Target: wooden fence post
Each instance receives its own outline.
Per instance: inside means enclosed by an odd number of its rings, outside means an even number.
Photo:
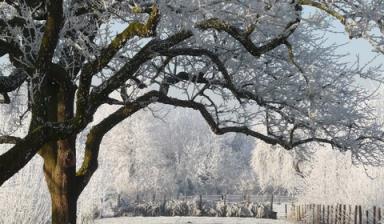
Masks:
[[[286,220],[288,217],[288,211],[287,204],[285,204],[285,214]]]
[[[224,218],[226,216],[227,210],[227,194],[225,194],[224,199]]]
[[[312,223],[315,224],[315,215],[316,213],[315,208],[315,204],[313,204],[312,207]]]
[[[160,213],[163,217],[165,215],[165,211],[166,199],[166,194],[164,194],[163,197],[163,202],[161,206],[161,207],[160,211],[161,209]]]
[[[343,219],[344,221],[344,208],[342,204],[338,205],[340,206],[339,211],[339,222],[340,224],[344,224]]]
[[[301,209],[301,205],[297,206],[298,208],[297,207],[299,216],[299,220],[300,222],[302,218]]]
[[[309,206],[311,205],[306,204],[304,207],[304,212],[305,216],[308,216],[309,210],[310,212],[310,207]]]
[[[335,207],[335,224],[339,224],[339,222],[340,216],[339,218],[340,214],[340,210],[339,212],[340,208],[339,204],[338,203]]]
[[[347,206],[349,207],[348,212],[348,222],[346,223],[350,224],[352,219],[352,206],[351,205]]]
[[[299,208],[299,221],[302,221],[303,216],[302,218],[302,211],[301,213],[302,207],[300,204],[298,210]]]
[[[340,218],[339,222],[340,224],[344,224],[343,221],[344,216],[343,213],[343,205],[342,204],[338,205],[340,206],[339,211],[340,215],[339,213],[339,220]]]
[[[362,224],[362,209],[360,204],[358,209],[359,211],[359,224]]]
[[[376,224],[376,206],[373,206],[373,224]]]
[[[299,206],[300,205],[296,205],[295,210],[296,208],[296,217],[297,221],[300,221]]]
[[[342,211],[343,209],[342,217],[343,215],[343,224],[346,224],[346,209],[347,211],[346,206],[344,203],[343,207]]]
[[[322,213],[321,222],[324,223],[325,221],[325,205],[322,205]]]
[[[299,217],[300,215],[300,220],[301,222],[304,218],[303,206],[304,207],[303,205],[300,205],[299,210],[299,215],[300,213]]]
[[[369,224],[369,212],[370,211],[366,210],[366,223]]]
[[[334,223],[337,224],[338,224],[339,214],[339,206],[340,205],[336,204],[335,209],[335,219]]]
[[[381,220],[381,208],[378,208],[378,221],[380,224]]]

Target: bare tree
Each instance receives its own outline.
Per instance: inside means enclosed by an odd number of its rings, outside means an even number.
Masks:
[[[27,82],[29,92],[28,103],[31,116],[28,134],[22,137],[3,135],[0,142],[14,145],[0,157],[0,185],[9,179],[38,153],[44,160],[44,171],[52,201],[52,223],[76,223],[76,201],[96,170],[100,144],[105,134],[124,119],[153,103],[158,103],[193,109],[199,111],[214,133],[221,135],[230,132],[237,132],[252,136],[272,145],[279,145],[288,150],[307,143],[316,142],[329,144],[341,150],[350,150],[356,161],[373,164],[380,164],[382,156],[382,127],[375,122],[371,109],[366,104],[370,94],[353,84],[355,75],[377,78],[375,70],[363,70],[340,62],[340,56],[335,53],[336,46],[323,46],[314,29],[301,20],[301,1],[261,1],[169,0],[159,1],[89,0],[85,1],[71,0],[28,0],[18,1],[0,0],[0,56],[6,55],[13,68],[9,75],[0,78],[0,90],[4,103],[14,103],[8,94]],[[121,106],[99,123],[91,127],[85,145],[85,154],[82,166],[76,169],[75,137],[91,122],[96,111],[103,103]]]

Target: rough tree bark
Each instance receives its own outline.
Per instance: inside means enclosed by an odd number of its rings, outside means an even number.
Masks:
[[[51,198],[52,206],[52,224],[75,224],[76,222],[77,201],[78,197],[76,194],[76,189],[75,160],[73,139],[67,139],[65,140],[61,140],[52,144],[47,146],[48,149],[57,148],[57,154],[51,154],[44,157],[44,172]]]
[[[46,144],[38,151],[44,160],[44,172],[51,198],[52,206],[52,223],[57,224],[76,224],[77,200],[78,196],[76,193],[77,189],[76,172],[76,136],[74,135],[57,141],[53,141]],[[69,80],[64,80],[68,77],[64,71],[53,70],[55,74],[47,74],[49,78],[45,85],[40,87],[41,96],[45,99],[45,108],[40,108],[39,111],[43,111],[45,122],[64,122],[74,117],[74,100],[75,88],[65,84]],[[31,128],[35,125],[39,125],[40,120],[32,121]],[[41,119],[41,116],[35,119]]]

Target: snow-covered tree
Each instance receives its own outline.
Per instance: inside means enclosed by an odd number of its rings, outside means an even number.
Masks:
[[[259,141],[253,152],[252,157],[252,166],[254,170],[258,177],[259,183],[262,190],[272,189],[274,192],[281,188],[286,189],[291,193],[297,193],[298,189],[300,186],[302,175],[298,162],[299,160],[294,154],[296,153],[287,151],[282,148],[278,147],[271,147]]]
[[[52,223],[75,223],[78,198],[97,168],[100,144],[104,136],[116,125],[138,111],[154,103],[158,103],[193,109],[199,111],[214,133],[221,135],[230,132],[238,132],[255,137],[266,143],[289,149],[312,142],[326,143],[345,151],[349,150],[356,162],[380,164],[382,157],[382,127],[375,122],[370,108],[365,105],[370,94],[353,84],[356,75],[378,79],[377,70],[360,68],[342,63],[339,55],[335,54],[335,46],[325,46],[309,23],[301,19],[302,5],[308,2],[287,0],[243,1],[188,0],[135,1],[113,0],[82,1],[74,0],[29,0],[17,1],[0,0],[0,53],[12,69],[0,78],[0,92],[3,97],[2,102],[18,106],[8,95],[25,83],[28,88],[28,105],[31,121],[24,123],[28,130],[27,135],[2,135],[0,142],[13,144],[0,157],[0,181],[1,185],[22,168],[38,153],[44,159],[44,174],[52,200]],[[117,109],[98,123],[90,125],[84,146],[81,166],[77,167],[76,136],[91,123],[97,110],[104,104],[118,105]],[[374,10],[377,16],[382,16],[382,7]],[[120,92],[119,98],[111,93]]]
[[[352,163],[350,151],[342,153],[327,147],[319,147],[313,155],[310,161],[302,165],[307,171],[299,181],[293,182],[299,191],[296,191],[296,197],[300,203],[338,204],[354,204],[372,206],[382,206],[383,198],[383,192],[382,187],[384,180],[384,174],[381,167],[357,165],[357,166]]]
[[[178,193],[191,195],[201,193],[233,192],[242,190],[240,184],[247,185],[252,190],[257,184],[252,174],[248,161],[253,142],[250,138],[238,135],[228,134],[221,136],[217,136],[212,133],[198,113],[188,110],[175,110],[169,107],[160,108],[167,115],[160,119],[152,116],[150,111],[138,114],[123,122],[108,134],[116,137],[106,139],[103,143],[101,152],[109,163],[114,164],[117,175],[113,178],[119,191],[134,195],[138,193],[155,193],[159,196],[165,194],[174,195]],[[124,135],[117,135],[124,131],[129,133],[129,139]],[[108,152],[104,151],[103,145],[108,145]],[[110,151],[114,152],[109,158]],[[161,110],[157,106],[155,111]]]
[[[298,150],[293,151],[289,151],[259,143],[254,150],[253,161],[253,166],[259,177],[260,184],[263,190],[269,187],[282,187],[295,194],[297,200],[301,203],[334,204],[354,204],[370,206],[381,206],[383,201],[383,192],[382,187],[384,180],[384,174],[382,167],[378,167],[367,165],[359,165],[353,164],[352,156],[350,152],[340,152],[324,145],[313,145],[313,152],[306,159],[302,155],[298,154]],[[370,100],[370,106],[376,109],[377,119],[383,121],[383,92],[380,88],[378,96]]]

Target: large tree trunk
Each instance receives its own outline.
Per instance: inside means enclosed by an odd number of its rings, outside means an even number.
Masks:
[[[50,193],[52,205],[52,224],[76,224],[76,219],[78,192],[78,184],[76,178],[76,136],[72,136],[65,139],[48,143],[41,148],[39,153],[44,160],[44,172],[47,185]],[[62,122],[70,120],[74,117],[74,98],[75,90],[69,83],[68,75],[64,71],[54,70],[56,72],[47,77],[52,77],[38,87],[40,92],[37,99],[43,105],[36,107],[32,117],[32,128],[42,122]]]
[[[52,224],[76,224],[77,201],[77,198],[72,198],[74,197],[67,193],[62,193],[64,194],[57,194],[51,195],[52,201]]]
[[[73,139],[68,140],[62,140],[53,145],[57,147],[57,151],[56,158],[49,156],[45,156],[44,171],[46,180],[51,197],[52,207],[52,224],[76,224],[77,201],[78,197],[77,193],[76,172],[75,174],[76,165],[75,152]]]

